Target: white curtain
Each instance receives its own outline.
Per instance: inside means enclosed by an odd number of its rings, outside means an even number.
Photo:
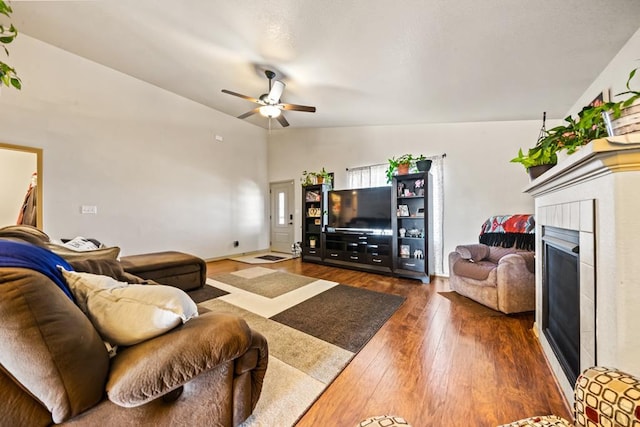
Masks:
[[[432,175],[431,199],[432,203],[432,225],[431,236],[433,247],[434,273],[437,275],[444,275],[443,267],[444,245],[443,227],[444,217],[444,159],[446,155],[438,155],[425,157],[433,162],[429,173]],[[388,163],[352,168],[347,169],[348,188],[358,188],[375,187],[389,185],[387,182],[386,171],[388,167]]]
[[[433,161],[429,172],[432,176],[432,187],[431,191],[432,203],[432,237],[434,257],[434,273],[437,275],[444,275],[443,265],[444,249],[444,238],[443,234],[444,214],[444,159],[446,154],[428,157],[427,158]]]
[[[388,185],[386,175],[386,170],[389,164],[378,164],[367,166],[354,168],[350,168],[347,170],[348,184],[348,188],[352,189],[384,186]]]

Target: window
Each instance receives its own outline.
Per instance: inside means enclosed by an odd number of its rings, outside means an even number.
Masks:
[[[279,192],[278,195],[278,210],[277,208],[278,216],[278,225],[285,225],[285,214],[286,208],[285,201],[285,192]]]
[[[357,188],[361,188],[376,187],[388,185],[386,176],[387,164],[379,164],[374,165],[348,169],[347,173],[348,183],[348,188],[354,189]]]

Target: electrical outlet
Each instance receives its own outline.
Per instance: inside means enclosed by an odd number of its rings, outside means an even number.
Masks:
[[[97,214],[97,206],[93,205],[82,205],[81,208],[81,214]]]

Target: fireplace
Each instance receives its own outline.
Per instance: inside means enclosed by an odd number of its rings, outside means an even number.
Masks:
[[[542,291],[542,329],[569,382],[574,384],[580,372],[580,290],[579,231],[570,230],[547,226],[542,228],[543,256],[542,264],[543,268]]]
[[[573,362],[560,361],[548,335],[569,333],[561,329],[553,331],[554,327],[544,317],[546,311],[553,313],[554,307],[543,301],[545,292],[555,297],[550,288],[543,284],[547,273],[554,274],[548,263],[542,265],[546,250],[557,256],[556,246],[551,245],[552,249],[543,241],[564,240],[564,236],[553,236],[553,229],[572,230],[579,234],[579,256],[558,261],[562,263],[577,263],[577,269],[560,267],[561,272],[570,271],[578,277],[579,307],[569,318],[579,320],[578,356],[580,371],[595,365],[614,367],[635,375],[640,375],[640,305],[640,245],[637,240],[640,235],[640,198],[635,196],[640,185],[640,144],[615,144],[603,139],[593,141],[529,184],[525,191],[535,197],[536,217],[536,320],[534,329],[550,367],[569,404],[573,402],[573,384],[565,371],[575,360],[575,342],[565,359]],[[573,242],[569,240],[561,254],[571,256]],[[562,327],[575,332],[575,327],[564,319],[559,321]],[[576,303],[567,302],[560,307],[561,311],[572,308]]]

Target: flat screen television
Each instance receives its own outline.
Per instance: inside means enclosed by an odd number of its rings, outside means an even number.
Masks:
[[[336,190],[328,192],[328,230],[342,231],[389,232],[391,228],[391,186],[366,188],[347,190]]]

